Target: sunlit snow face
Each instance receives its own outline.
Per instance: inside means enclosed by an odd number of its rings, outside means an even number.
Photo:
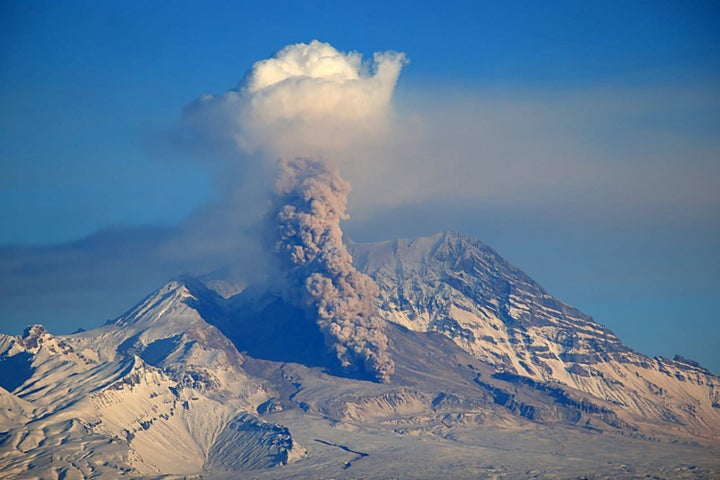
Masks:
[[[343,54],[334,49],[331,45],[314,40],[309,44],[299,44],[286,46],[272,58],[255,63],[245,89],[252,94],[291,78],[301,78],[322,79],[336,83],[343,83],[349,80],[356,80],[360,78],[360,69],[362,68],[361,55],[355,52]]]

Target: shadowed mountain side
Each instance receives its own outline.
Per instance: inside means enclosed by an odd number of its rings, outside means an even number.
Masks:
[[[31,378],[34,372],[32,365],[32,356],[29,352],[25,352],[12,356],[3,355],[0,359],[0,386],[6,390],[11,392]]]
[[[338,368],[336,358],[329,352],[322,335],[315,323],[307,319],[305,311],[288,304],[280,297],[269,294],[254,299],[251,295],[242,293],[231,299],[231,313],[225,318],[218,321],[216,325],[236,346],[240,350],[255,358],[281,362],[294,362],[313,367],[321,367],[329,369]]]
[[[314,321],[308,319],[305,311],[288,303],[280,296],[263,288],[250,287],[227,300],[201,282],[191,277],[183,277],[182,281],[186,284],[195,297],[188,301],[200,314],[203,318],[221,331],[235,346],[238,350],[256,359],[278,362],[292,362],[314,367],[320,367],[339,374],[340,370],[338,361],[325,344],[323,336]]]

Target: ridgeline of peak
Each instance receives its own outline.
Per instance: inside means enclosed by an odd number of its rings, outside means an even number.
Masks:
[[[376,281],[381,291],[379,306],[386,319],[414,330],[443,332],[463,342],[485,360],[498,362],[520,374],[541,378],[546,364],[538,353],[547,349],[533,350],[532,345],[541,340],[528,335],[528,329],[535,330],[549,342],[559,343],[564,349],[563,354],[568,358],[576,351],[600,360],[610,352],[629,351],[612,332],[575,308],[550,295],[537,283],[482,242],[456,233],[445,233],[427,237],[366,244],[353,244],[351,248],[357,267]],[[498,341],[515,351],[527,353],[527,357],[507,365],[507,348],[499,348]]]

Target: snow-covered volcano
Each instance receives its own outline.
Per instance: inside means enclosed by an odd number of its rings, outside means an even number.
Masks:
[[[218,276],[172,280],[117,319],[93,330],[57,337],[37,325],[20,337],[0,335],[0,468],[3,478],[107,478],[175,475],[214,478],[258,477],[329,478],[567,478],[571,477],[630,478],[652,474],[661,478],[711,478],[720,474],[720,379],[690,360],[647,357],[626,347],[613,333],[574,308],[547,294],[540,286],[479,241],[450,233],[431,237],[347,246],[358,271],[374,280],[379,288],[374,313],[381,321],[394,371],[384,384],[365,372],[345,369],[310,311],[289,303],[279,289],[251,286],[241,290]]]

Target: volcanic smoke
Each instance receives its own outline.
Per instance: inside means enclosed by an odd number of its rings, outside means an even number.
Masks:
[[[275,250],[286,267],[290,296],[304,308],[310,317],[314,317],[328,347],[335,353],[343,368],[350,371],[361,371],[373,375],[379,382],[388,382],[394,370],[394,363],[387,354],[388,340],[383,330],[384,322],[375,315],[374,302],[379,290],[373,280],[355,269],[350,255],[342,240],[341,220],[346,218],[347,196],[350,190],[350,184],[342,179],[337,168],[325,159],[297,158],[280,162],[279,174],[275,186],[275,200],[271,217],[276,236]]]

